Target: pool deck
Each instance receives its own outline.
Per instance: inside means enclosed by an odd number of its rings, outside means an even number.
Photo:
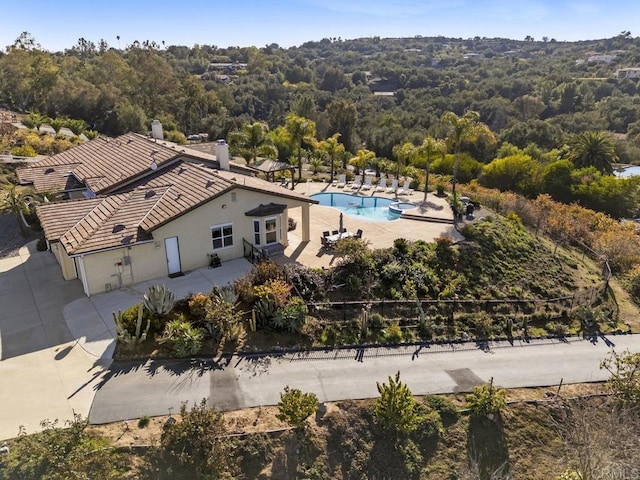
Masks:
[[[371,248],[384,248],[393,246],[394,239],[403,238],[412,241],[418,240],[431,241],[442,236],[448,236],[455,242],[463,239],[462,235],[454,229],[453,214],[445,198],[440,198],[429,192],[426,206],[422,202],[425,193],[416,191],[411,195],[397,195],[371,191],[355,191],[348,187],[338,188],[327,183],[308,183],[297,184],[294,191],[308,196],[318,193],[343,193],[371,197],[380,197],[419,204],[417,208],[409,212],[421,220],[402,218],[391,221],[374,221],[344,215],[344,227],[353,232],[363,229],[363,238]],[[321,238],[323,230],[338,230],[340,210],[336,208],[317,205],[312,205],[310,209],[310,219],[311,241],[301,242],[299,226],[288,234],[289,246],[285,249],[284,256],[277,259],[278,263],[289,262],[297,262],[313,268],[332,267],[337,259],[333,252],[322,249]],[[301,225],[301,208],[289,209],[289,216],[294,219]],[[429,217],[437,219],[437,222],[428,221]]]

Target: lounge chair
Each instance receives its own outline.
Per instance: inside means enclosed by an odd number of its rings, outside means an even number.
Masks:
[[[385,177],[381,177],[375,189],[375,192],[383,192],[386,190],[387,186],[387,178]]]
[[[355,238],[359,238],[358,239],[362,238],[363,231],[362,229],[358,229],[355,235]]]
[[[339,233],[339,231],[337,230],[333,230],[332,233],[332,235],[338,235]]]
[[[398,188],[398,180],[394,178],[392,181],[391,186],[387,187],[388,188],[384,191],[387,193],[395,193]]]
[[[323,231],[322,236],[325,237],[329,236],[330,235],[330,231]]]
[[[351,189],[354,190],[360,189],[362,185],[362,179],[361,175],[356,175],[352,184],[351,185]]]
[[[327,249],[331,248],[331,245],[327,237],[323,235],[321,238],[321,244],[323,248],[327,248]]]
[[[372,187],[372,177],[368,175],[369,176],[365,176],[365,180],[361,188],[363,190],[370,190]]]
[[[336,185],[337,188],[344,188],[346,185],[346,174],[340,174]]]
[[[399,191],[398,193],[404,195],[409,195],[413,194],[414,190],[410,188],[411,179],[406,179],[403,186]]]

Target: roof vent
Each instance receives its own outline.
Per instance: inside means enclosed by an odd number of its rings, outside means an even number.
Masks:
[[[157,194],[156,193],[154,190],[150,190],[145,193],[145,199],[148,199],[153,197]]]
[[[55,171],[55,169],[53,168],[47,168],[44,172],[45,175],[48,174],[54,173]]]
[[[122,231],[125,229],[125,225],[121,224],[115,224],[112,230],[112,234],[113,232],[114,234]]]

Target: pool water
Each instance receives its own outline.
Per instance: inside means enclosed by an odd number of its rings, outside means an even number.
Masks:
[[[635,176],[640,175],[640,166],[636,166],[630,165],[632,166],[626,166],[623,168],[619,170],[614,170],[614,175],[621,178],[628,178],[632,176]]]
[[[309,196],[318,201],[320,205],[333,207],[338,209],[348,215],[362,220],[383,221],[390,221],[395,220],[399,217],[390,214],[388,207],[394,200],[380,197],[363,197],[341,193],[317,193]]]

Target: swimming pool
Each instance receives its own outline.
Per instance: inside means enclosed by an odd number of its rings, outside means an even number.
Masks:
[[[380,197],[363,197],[341,193],[320,193],[309,196],[318,201],[320,205],[333,207],[338,209],[350,216],[365,220],[380,221],[390,221],[395,220],[399,217],[390,214],[388,207],[394,200]]]

